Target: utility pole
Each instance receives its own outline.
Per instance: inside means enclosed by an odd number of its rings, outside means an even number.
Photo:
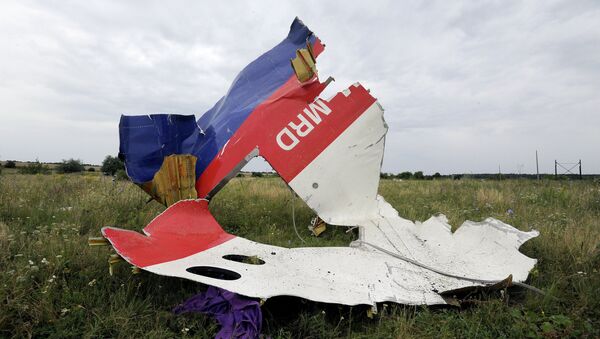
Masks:
[[[555,159],[555,178],[559,177],[558,176],[557,171],[557,162]]]
[[[538,152],[536,149],[536,169],[537,179],[538,181],[540,180],[539,169],[538,156]]]
[[[581,158],[579,161],[579,179],[582,180],[582,173]]]

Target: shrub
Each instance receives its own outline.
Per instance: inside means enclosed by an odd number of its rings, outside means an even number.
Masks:
[[[81,172],[85,170],[85,168],[81,162],[80,160],[72,159],[72,158],[68,160],[63,160],[56,168],[57,172],[62,173],[72,173]]]
[[[410,179],[412,177],[412,173],[407,171],[403,172],[402,172],[397,175],[397,178],[400,179]]]
[[[441,174],[438,172],[437,172],[432,176],[434,179],[438,179],[441,178]]]
[[[418,171],[413,174],[414,179],[420,180],[424,179],[424,176],[422,171]]]
[[[123,170],[124,172],[124,165],[122,161],[118,157],[114,157],[109,155],[108,156],[107,155],[102,163],[101,172],[102,172],[109,175],[115,175],[119,170]],[[127,177],[126,174],[125,177]]]
[[[120,169],[115,172],[115,179],[118,180],[129,180],[129,178],[124,169]]]
[[[50,173],[50,169],[47,165],[40,163],[37,159],[35,160],[37,161],[28,163],[26,166],[22,167],[19,169],[19,173],[26,174],[48,174]]]
[[[90,167],[86,170],[89,172],[95,172],[95,168],[91,167]]]
[[[16,162],[12,160],[10,160],[6,162],[4,166],[6,168],[16,168]]]
[[[261,172],[252,172],[252,177],[263,177],[263,173]]]

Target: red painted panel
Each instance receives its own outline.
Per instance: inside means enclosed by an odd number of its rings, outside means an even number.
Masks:
[[[134,231],[106,227],[102,229],[103,235],[108,239],[119,254],[132,264],[139,267],[145,267],[186,257],[199,252],[206,250],[223,243],[236,236],[226,233],[212,216],[208,209],[208,202],[204,200],[185,200],[172,205],[145,227],[144,231],[148,237]]]
[[[255,148],[259,147],[259,153],[264,157],[286,182],[290,181],[299,173],[334,140],[341,134],[363,113],[376,101],[363,86],[350,87],[351,92],[347,97],[341,92],[329,101],[321,100],[332,111],[328,115],[320,114],[322,120],[317,124],[302,111],[321,93],[326,86],[316,81],[301,87],[297,86],[298,80],[294,77],[268,100],[259,106],[242,125],[207,168],[197,181],[196,186],[199,196],[204,197],[226,176],[233,170],[240,161]],[[312,130],[303,137],[298,137],[299,141],[293,149],[285,150],[278,146],[276,139],[277,135],[286,127],[290,129],[290,123],[299,124],[298,114],[304,115],[306,121],[311,122]]]
[[[280,107],[268,107],[271,112],[282,111],[286,113],[270,121],[271,129],[263,131],[259,146],[260,152],[285,181],[289,182],[322,152],[332,142],[339,136],[361,115],[374,103],[375,99],[362,86],[352,87],[349,97],[339,92],[331,101],[321,100],[332,111],[328,115],[320,114],[322,120],[317,124],[309,118],[305,120],[311,124],[313,129],[304,137],[298,137],[299,142],[293,149],[285,151],[276,142],[276,135],[290,122],[295,123],[299,121],[298,114],[307,115],[301,111],[308,106],[304,104],[300,109],[293,107]],[[271,115],[269,111],[265,115]],[[288,124],[288,130],[292,129]]]

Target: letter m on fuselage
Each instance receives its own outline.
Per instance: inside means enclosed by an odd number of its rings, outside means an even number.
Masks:
[[[326,115],[328,115],[331,113],[331,109],[327,106],[324,104],[322,100],[317,100],[313,103],[310,103],[308,107],[303,110],[306,116],[310,118],[315,124],[319,124],[322,120],[321,115],[320,117],[319,112],[321,112]]]
[[[321,100],[316,100],[315,102],[311,103],[299,114],[297,116],[299,123],[295,123],[294,121],[289,122],[277,135],[275,139],[280,148],[286,151],[290,150],[300,143],[301,139],[307,136],[323,119],[320,113],[324,114],[324,116],[328,116],[332,110]]]

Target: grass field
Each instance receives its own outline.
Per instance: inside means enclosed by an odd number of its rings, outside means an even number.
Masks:
[[[467,219],[479,221],[490,215],[524,230],[537,229],[542,235],[522,246],[522,253],[540,260],[532,272],[529,283],[545,291],[545,296],[510,288],[507,298],[495,293],[485,297],[475,306],[461,309],[450,307],[413,307],[390,304],[380,306],[380,313],[372,319],[367,318],[365,307],[348,307],[315,303],[295,298],[273,298],[263,306],[263,333],[274,338],[292,338],[352,337],[359,338],[433,337],[599,337],[600,330],[600,184],[590,181],[536,181],[520,180],[488,181],[469,180],[403,181],[382,180],[379,191],[405,218],[422,221],[437,213],[444,213],[455,227]],[[132,275],[128,264],[117,265],[113,277],[108,274],[109,247],[88,248],[87,237],[99,235],[100,227],[108,225],[139,230],[163,209],[157,202],[146,203],[148,196],[131,183],[97,175],[22,175],[4,173],[0,178],[0,337],[176,337],[181,336],[212,337],[217,330],[215,322],[201,315],[174,316],[171,311],[176,305],[201,290],[202,286],[191,282],[144,273]],[[278,178],[235,178],[211,202],[212,213],[227,231],[260,242],[290,247],[303,245],[292,230],[291,204],[295,205],[296,221],[309,246],[345,246],[357,236],[340,228],[331,227],[319,238],[310,237],[305,228],[313,214]]]

